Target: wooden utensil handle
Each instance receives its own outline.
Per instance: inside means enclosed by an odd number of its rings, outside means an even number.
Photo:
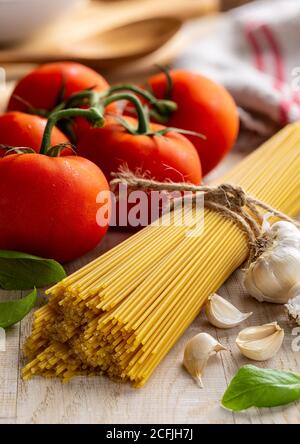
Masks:
[[[220,0],[173,0],[169,1],[153,0],[145,0],[143,1],[130,1],[120,10],[119,14],[125,16],[133,17],[134,15],[140,19],[149,19],[158,16],[170,16],[177,17],[183,20],[199,16],[218,11],[220,8]]]
[[[0,64],[7,63],[22,63],[31,62],[42,63],[47,60],[52,60],[59,58],[58,49],[62,57],[64,43],[69,47],[79,42],[118,27],[129,25],[136,22],[153,19],[160,17],[174,17],[183,20],[204,15],[211,13],[217,12],[220,5],[220,0],[171,0],[167,1],[155,0],[129,0],[123,3],[118,1],[118,4],[99,4],[95,1],[78,15],[72,17],[40,34],[39,38],[11,50],[6,50],[0,51]]]
[[[219,11],[221,7],[221,0],[171,0],[167,1],[155,0],[130,0],[123,3],[118,2],[118,4],[110,4],[108,8],[95,2],[94,2],[90,11],[92,15],[98,10],[99,14],[101,12],[112,20],[121,20],[127,23],[133,20],[142,20],[151,19],[156,17],[171,16],[179,18],[183,20]]]
[[[219,11],[220,5],[220,0],[171,0],[167,1],[155,0],[128,0],[123,3],[118,1],[117,4],[101,5],[94,1],[86,11],[83,17],[81,14],[75,24],[74,19],[69,23],[65,23],[61,32],[54,32],[50,38],[54,39],[63,34],[63,41],[74,42],[79,41],[113,28],[128,25],[134,22],[166,16],[178,18],[184,20],[209,14]]]

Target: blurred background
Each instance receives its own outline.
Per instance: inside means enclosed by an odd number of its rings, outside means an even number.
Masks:
[[[152,70],[155,63],[164,64],[172,63],[190,43],[213,31],[221,12],[245,4],[248,0],[77,0],[0,0],[0,65],[5,67],[8,81],[19,77],[31,68],[31,63],[41,63],[53,60],[66,59],[77,60],[103,72],[112,80],[118,80],[124,77],[138,77]],[[197,32],[185,32],[185,24],[193,19],[197,21]]]
[[[222,84],[229,90],[238,104],[241,123],[240,148],[255,147],[268,138],[284,125],[300,119],[300,86],[294,76],[300,63],[300,0],[95,0],[0,0],[0,66],[7,79],[6,93],[0,94],[0,107],[4,107],[5,100],[15,81],[31,70],[37,64],[60,60],[71,60],[85,64],[97,70],[112,83],[123,81],[144,82],[148,75],[158,70],[157,65],[187,69],[204,74]]]

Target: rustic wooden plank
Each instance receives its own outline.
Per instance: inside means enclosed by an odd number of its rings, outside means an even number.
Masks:
[[[0,425],[12,425],[16,424],[16,420],[15,418],[13,419],[4,419],[0,418]]]
[[[62,385],[59,381],[36,378],[28,382],[18,381],[17,423],[183,423],[295,423],[300,421],[299,405],[292,406],[282,409],[265,410],[233,415],[220,407],[220,400],[228,383],[239,367],[249,361],[241,356],[234,343],[239,328],[228,330],[217,330],[209,325],[202,314],[186,332],[159,367],[145,388],[137,390],[125,385],[115,384],[104,377],[90,378],[76,378],[67,385]],[[291,351],[292,336],[281,307],[268,304],[261,305],[246,294],[242,286],[240,273],[236,273],[219,292],[244,311],[255,311],[253,317],[246,321],[244,325],[257,325],[277,319],[287,332],[284,347],[275,359],[262,365],[295,370],[299,367],[299,356]],[[211,360],[203,379],[205,388],[201,391],[181,366],[184,345],[188,339],[201,330],[207,331],[219,339],[230,351],[224,352]],[[127,237],[126,233],[112,232],[106,238],[105,242],[95,251],[75,264],[69,266],[70,273],[76,268]],[[26,318],[21,327],[21,343],[30,331],[30,318]]]

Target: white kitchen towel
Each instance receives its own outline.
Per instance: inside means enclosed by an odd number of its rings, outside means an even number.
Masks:
[[[212,36],[195,39],[176,63],[176,67],[182,67],[203,73],[220,82],[231,92],[240,108],[241,119],[249,130],[256,131],[262,135],[268,136],[278,126],[282,126],[288,123],[300,120],[300,0],[261,0],[246,5],[231,11],[224,15]],[[187,25],[186,32],[195,35],[201,25],[198,20]]]

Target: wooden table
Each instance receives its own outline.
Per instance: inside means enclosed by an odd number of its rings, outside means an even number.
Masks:
[[[300,406],[296,405],[270,410],[254,410],[240,414],[233,414],[220,408],[220,400],[230,380],[240,366],[250,362],[241,356],[234,344],[239,328],[228,330],[217,330],[209,325],[202,314],[194,322],[160,365],[144,389],[134,389],[129,386],[115,383],[104,377],[76,378],[66,385],[62,385],[58,380],[35,378],[25,383],[20,377],[20,371],[24,363],[21,349],[25,339],[30,332],[32,315],[30,315],[20,323],[7,331],[7,352],[0,352],[0,423],[164,423],[300,423]],[[292,352],[291,345],[293,338],[282,307],[257,303],[246,294],[241,283],[241,272],[237,272],[218,292],[246,312],[253,311],[254,315],[244,325],[258,325],[276,320],[285,328],[286,334],[284,345],[280,352],[273,360],[261,365],[282,369],[299,370],[300,354]],[[205,388],[201,391],[181,366],[184,345],[186,341],[203,330],[218,338],[229,350],[211,359],[204,377]],[[67,271],[71,272],[128,237],[126,233],[114,231],[108,234],[100,246],[85,257],[67,266]],[[243,156],[239,153],[232,153],[214,174],[218,175],[235,163]],[[0,291],[1,300],[20,297],[23,292],[10,292]],[[42,291],[39,306],[44,302]]]

